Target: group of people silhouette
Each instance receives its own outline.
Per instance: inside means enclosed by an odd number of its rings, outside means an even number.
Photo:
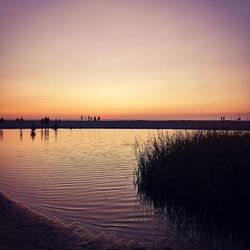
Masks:
[[[89,121],[100,121],[101,117],[100,119],[100,116],[96,117],[98,116],[91,117],[93,116],[88,116],[87,119]],[[81,121],[82,121],[84,117],[82,115],[81,117]]]
[[[43,125],[48,126],[50,122],[50,118],[49,117],[45,117],[41,119],[41,125],[43,126],[45,126]]]
[[[221,121],[225,121],[226,120],[225,116],[221,116],[220,119]],[[237,121],[241,121],[241,116],[239,115],[236,119]]]
[[[91,117],[93,116],[88,116],[88,121],[100,121],[100,116],[96,117],[97,116]]]
[[[19,121],[22,126],[24,120],[22,116],[21,118],[16,118],[16,120],[18,123]]]

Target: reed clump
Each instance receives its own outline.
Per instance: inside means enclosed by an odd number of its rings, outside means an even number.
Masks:
[[[165,133],[160,133],[151,139],[146,143],[136,143],[137,168],[135,181],[140,195],[147,200],[151,200],[155,204],[161,205],[170,204],[179,205],[189,210],[203,212],[222,217],[226,214],[233,215],[238,215],[236,218],[243,214],[249,213],[250,205],[250,133],[238,131],[196,131],[194,132],[177,132],[173,134]]]

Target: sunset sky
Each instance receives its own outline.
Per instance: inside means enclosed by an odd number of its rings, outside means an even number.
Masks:
[[[250,119],[250,0],[91,0],[0,0],[0,115],[9,118],[23,117],[28,118],[39,118],[45,115],[55,118],[78,118],[82,115],[99,115],[104,118],[114,119],[216,119],[223,115],[233,118],[240,114],[244,118]]]

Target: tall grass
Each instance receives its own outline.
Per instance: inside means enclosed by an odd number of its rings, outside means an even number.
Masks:
[[[139,194],[143,199],[151,202],[157,206],[167,206],[172,209],[178,207],[185,211],[189,214],[209,215],[214,221],[218,221],[244,231],[250,232],[249,228],[250,218],[250,132],[231,131],[197,131],[195,132],[178,132],[174,134],[168,134],[160,133],[144,144],[136,142],[137,167],[135,179]]]

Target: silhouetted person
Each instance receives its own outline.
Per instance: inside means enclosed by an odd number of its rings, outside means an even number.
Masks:
[[[36,126],[34,122],[31,127],[31,130],[34,132],[36,130]]]
[[[4,118],[3,117],[0,119],[0,124],[2,129],[2,126],[4,122]]]
[[[81,122],[83,120],[83,116],[81,116]]]
[[[45,116],[44,121],[46,127],[49,126],[50,119],[48,118],[50,117],[46,117]]]
[[[98,116],[97,120],[100,121],[100,116]]]
[[[41,125],[43,128],[44,122],[44,118],[42,118],[41,121]]]
[[[55,130],[59,129],[58,128],[58,124],[56,123],[54,123],[53,128]]]
[[[96,121],[96,115],[94,118],[94,121]]]

